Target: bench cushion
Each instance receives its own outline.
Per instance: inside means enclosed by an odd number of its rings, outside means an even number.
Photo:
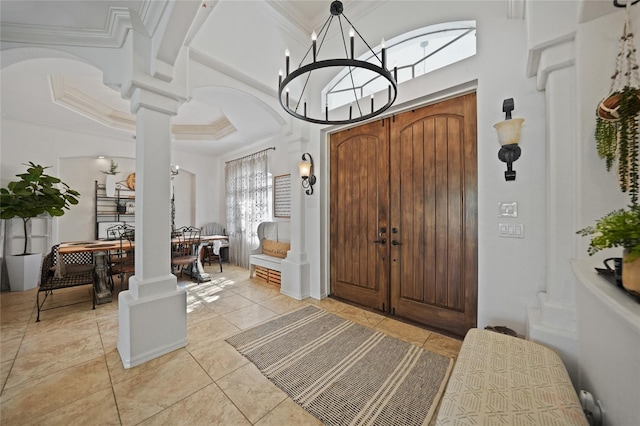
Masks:
[[[262,254],[250,255],[250,264],[260,266],[274,270],[281,271],[281,264],[282,258],[275,257]]]
[[[485,330],[471,329],[467,334],[445,391],[438,414],[436,425],[471,425],[494,424],[579,425],[584,426],[588,424],[563,362],[555,352],[537,343]]]
[[[269,240],[267,239],[263,239],[262,246],[262,251],[264,255],[266,255],[284,259],[287,255],[287,251],[290,250],[290,242],[281,242]]]

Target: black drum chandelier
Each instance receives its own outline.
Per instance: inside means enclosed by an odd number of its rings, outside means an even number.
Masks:
[[[290,71],[290,60],[288,48],[285,52],[285,73],[280,72],[279,78],[278,95],[280,104],[292,116],[311,123],[337,125],[349,124],[364,121],[377,116],[391,107],[397,96],[397,70],[395,66],[393,74],[386,68],[386,49],[382,43],[380,55],[376,54],[343,13],[343,6],[341,1],[335,0],[330,4],[330,15],[316,36],[315,30],[312,35],[312,43],[296,70]],[[348,114],[341,117],[337,116],[337,112],[330,113],[326,103],[323,113],[314,117],[309,113],[304,95],[312,72],[316,70],[332,68],[347,68],[354,95],[356,112],[351,104]],[[381,76],[388,81],[388,93],[385,104],[376,106],[373,94],[369,103],[358,98],[352,72],[356,69],[365,69],[377,74],[375,78]],[[336,16],[339,26],[345,53],[345,58],[325,59],[320,61],[319,54],[330,28],[331,24]],[[362,40],[369,50],[375,63],[354,59],[355,33]],[[301,84],[302,90],[298,99],[291,106],[290,101],[289,85],[298,79]],[[342,20],[342,16],[351,27],[349,34],[349,49],[348,51]],[[308,57],[310,62],[303,64]]]

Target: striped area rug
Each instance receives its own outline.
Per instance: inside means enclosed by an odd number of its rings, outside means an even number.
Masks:
[[[328,425],[419,425],[428,424],[436,408],[451,370],[452,360],[339,317],[313,306],[309,306],[240,333],[225,340],[256,365],[262,373],[306,410]]]

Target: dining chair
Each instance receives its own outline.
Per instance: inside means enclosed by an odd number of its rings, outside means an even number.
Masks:
[[[119,276],[122,290],[124,290],[126,285],[128,276],[135,274],[135,228],[129,224],[123,223],[123,224],[112,226],[107,229],[107,237],[119,242],[117,249],[110,252],[108,260],[109,274],[111,281],[111,290],[113,291],[114,284],[113,277],[115,275]]]
[[[227,240],[215,240],[204,248],[203,263],[207,260],[210,266],[212,260],[217,260],[219,264],[220,268],[220,272],[223,272],[222,267],[222,257],[221,248],[229,246]]]
[[[186,268],[193,268],[198,259],[201,232],[200,228],[190,226],[186,226],[177,229],[171,242],[171,257],[172,271],[180,269],[180,277]],[[196,274],[198,281],[200,283],[199,274]]]
[[[220,240],[219,248],[217,248],[212,244],[207,245],[204,250],[203,258],[203,262],[207,261],[210,266],[211,264],[211,260],[217,260],[221,262],[224,255],[224,249],[229,249],[229,238]],[[226,236],[226,230],[222,225],[216,222],[211,222],[202,226],[202,236],[211,235]],[[228,250],[226,253],[226,260],[228,260]],[[221,271],[222,273],[222,266]]]

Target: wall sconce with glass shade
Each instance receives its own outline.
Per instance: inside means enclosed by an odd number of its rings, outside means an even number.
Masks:
[[[494,127],[497,131],[499,140],[501,147],[498,153],[498,158],[507,164],[507,171],[505,171],[505,181],[512,181],[516,179],[516,171],[512,169],[513,163],[518,160],[521,154],[521,149],[518,144],[520,139],[520,133],[521,127],[525,120],[522,118],[512,118],[511,112],[514,110],[514,102],[513,98],[503,100],[503,112],[505,112],[505,120],[495,124]]]
[[[304,153],[302,156],[302,160],[299,164],[299,169],[300,175],[302,179],[302,186],[307,189],[305,194],[309,195],[313,194],[313,186],[316,182],[316,177],[313,173],[313,161],[311,155],[308,153]],[[308,162],[307,159],[307,155],[308,157]]]

